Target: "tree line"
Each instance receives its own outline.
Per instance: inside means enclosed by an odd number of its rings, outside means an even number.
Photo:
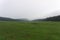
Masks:
[[[0,17],[0,21],[27,21],[27,19],[16,19],[4,17]]]
[[[60,21],[60,15],[56,16],[50,17],[43,19],[38,19],[32,21]]]
[[[37,19],[31,21],[60,21],[60,15],[56,16],[50,17],[43,19]],[[0,21],[30,21],[26,19],[15,19],[3,17],[0,17]]]

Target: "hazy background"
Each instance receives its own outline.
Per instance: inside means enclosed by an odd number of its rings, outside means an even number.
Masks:
[[[49,16],[58,15],[60,14],[60,0],[0,0],[0,16],[5,17],[18,18],[27,18],[31,20],[31,19],[44,18]]]

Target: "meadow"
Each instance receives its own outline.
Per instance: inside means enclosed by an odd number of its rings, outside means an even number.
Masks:
[[[0,22],[0,40],[60,40],[60,22]]]

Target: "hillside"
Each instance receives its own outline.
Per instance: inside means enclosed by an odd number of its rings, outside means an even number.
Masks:
[[[43,20],[50,21],[60,21],[60,15],[57,16],[49,17]]]
[[[4,17],[0,17],[0,21],[29,21],[26,19],[16,19]]]
[[[44,19],[36,19],[32,21],[60,21],[60,15],[57,15],[59,16],[48,17]]]

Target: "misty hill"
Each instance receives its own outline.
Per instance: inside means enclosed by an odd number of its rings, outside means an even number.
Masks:
[[[49,17],[43,20],[50,21],[60,21],[60,15],[57,16]]]
[[[38,19],[32,21],[60,21],[60,15],[56,16],[50,17],[43,19]]]
[[[4,17],[0,17],[0,21],[16,21],[13,19]]]
[[[28,21],[25,19],[15,19],[4,17],[0,17],[0,21]]]

